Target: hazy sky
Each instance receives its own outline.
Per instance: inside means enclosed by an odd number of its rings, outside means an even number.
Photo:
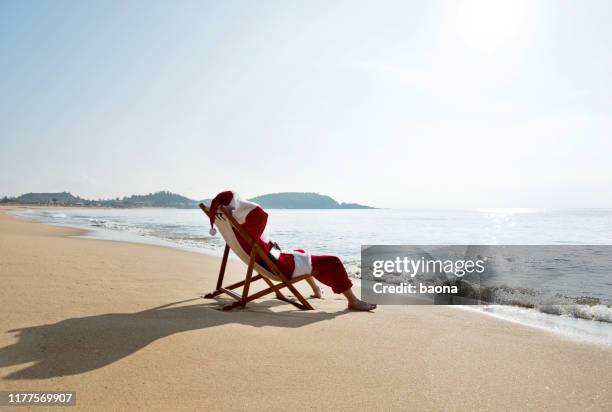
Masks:
[[[339,199],[389,207],[612,207],[612,1],[370,1],[218,1],[214,2],[92,1],[5,1],[0,2],[0,195],[15,195],[31,191],[69,191],[87,198],[113,197],[168,189],[200,200],[228,187],[248,196],[281,191],[316,191]]]

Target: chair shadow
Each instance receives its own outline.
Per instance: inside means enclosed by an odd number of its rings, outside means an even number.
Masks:
[[[56,323],[22,328],[7,331],[17,333],[18,342],[0,349],[0,368],[34,362],[35,363],[2,378],[6,380],[33,379],[43,379],[84,373],[109,365],[130,355],[159,339],[178,333],[229,324],[241,324],[255,327],[270,326],[286,328],[297,328],[317,322],[328,320],[347,312],[330,313],[305,311],[275,312],[270,309],[277,305],[285,305],[287,303],[273,300],[262,302],[249,309],[226,312],[219,310],[219,302],[184,306],[174,306],[201,298],[197,298],[173,303],[134,313],[113,313],[66,319]]]

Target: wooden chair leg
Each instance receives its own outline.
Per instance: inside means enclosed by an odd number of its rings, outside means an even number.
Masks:
[[[275,292],[282,288],[286,287],[286,285],[282,283],[280,283],[259,291],[252,295],[248,297],[248,301],[254,300],[262,297],[270,293]]]
[[[236,289],[244,285],[246,281],[246,279],[241,281],[240,281],[224,287],[222,287],[215,291],[206,295],[205,297],[208,298],[212,298],[217,296],[223,293],[226,293],[225,290],[231,290]],[[263,278],[263,276],[259,274],[251,278],[251,283]]]
[[[293,305],[303,310],[312,310],[314,309],[310,304],[293,285],[293,284],[305,279],[305,277],[300,277],[295,279],[286,281],[282,279],[280,283],[274,284],[269,280],[265,278],[263,279],[271,286],[253,295],[248,298],[249,301],[263,296],[275,291],[277,299],[284,301]],[[298,299],[300,303],[288,298],[279,291],[286,287],[294,290],[293,295]]]
[[[252,248],[250,256],[249,263],[247,270],[246,277],[242,293],[241,305],[244,309],[248,300],[248,294],[250,286],[255,261],[257,254],[255,248]]]
[[[280,291],[281,290],[277,290],[275,291],[277,299],[283,300],[284,296]],[[264,281],[268,284],[269,287],[273,287],[274,285],[274,283],[270,280],[267,278],[263,277]]]
[[[287,287],[291,292],[300,302],[307,310],[312,310],[314,309],[310,304],[302,295],[293,285],[291,281],[289,281],[286,285]]]
[[[299,308],[307,310],[309,309],[313,309],[309,303],[306,305],[301,304],[297,304],[292,300],[281,293],[280,288],[275,290],[276,296],[276,298],[282,301],[284,301],[298,307]],[[264,277],[263,278],[270,287],[274,287],[274,284],[268,279]],[[288,281],[292,284],[294,282]]]
[[[205,298],[211,298],[216,296],[222,293],[221,289],[228,258],[230,248],[226,243],[225,247],[222,260],[218,278],[215,291],[205,295]]]
[[[218,279],[217,282],[216,289],[220,289],[221,288],[228,259],[228,257],[230,249],[229,245],[226,244],[225,246],[222,260]]]
[[[284,296],[279,290],[289,286],[304,279],[300,278],[292,281],[277,283],[279,284],[274,284],[268,280],[265,281],[272,286],[259,291],[249,296],[243,293],[240,299],[223,307],[223,311],[228,311],[238,307],[244,307],[249,302],[262,297],[273,292],[277,294],[278,299],[289,303],[302,310],[313,310],[313,308],[296,289],[295,296],[301,302],[297,302]],[[226,288],[222,288],[224,293],[230,292]],[[267,279],[264,276],[263,279]],[[243,300],[245,301],[243,306]]]

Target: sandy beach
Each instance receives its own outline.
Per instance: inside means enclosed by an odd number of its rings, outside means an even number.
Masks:
[[[225,312],[219,310],[221,300],[206,300],[200,296],[214,288],[219,258],[156,246],[76,238],[80,231],[21,220],[0,209],[0,333],[0,390],[76,390],[78,410],[284,410],[288,409],[373,410],[612,410],[612,350],[605,347],[572,341],[550,333],[483,315],[442,306],[382,306],[374,313],[347,313],[344,300],[325,289],[326,300],[313,300],[316,311],[300,312],[291,305],[272,299],[258,301],[244,310]],[[244,265],[230,261],[228,279],[240,279]]]

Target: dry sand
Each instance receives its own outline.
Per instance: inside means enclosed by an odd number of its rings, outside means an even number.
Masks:
[[[218,301],[201,299],[202,294],[213,289],[220,259],[156,246],[76,238],[78,231],[19,220],[0,209],[0,390],[76,390],[78,410],[313,410],[474,410],[612,410],[612,349],[570,341],[547,332],[444,306],[385,306],[372,313],[348,313],[343,301],[326,289],[326,300],[313,302],[316,311],[299,312],[292,306],[272,299],[260,301],[243,310],[221,312]],[[239,278],[245,267],[234,261],[229,265],[229,278]]]

